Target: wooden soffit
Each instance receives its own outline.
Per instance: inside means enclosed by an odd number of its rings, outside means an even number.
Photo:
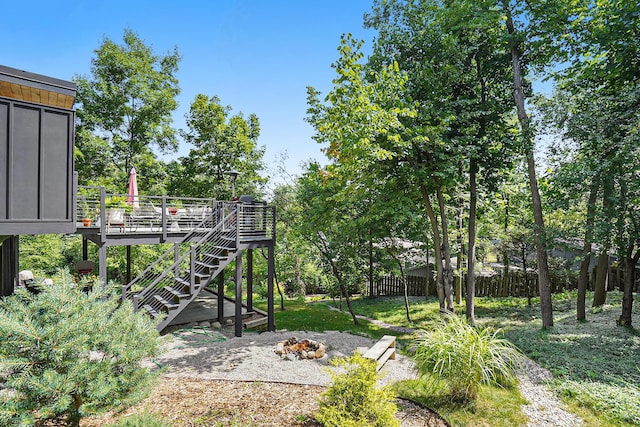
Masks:
[[[75,83],[23,71],[0,65],[0,97],[2,97],[65,109],[72,109],[75,99],[76,87]]]

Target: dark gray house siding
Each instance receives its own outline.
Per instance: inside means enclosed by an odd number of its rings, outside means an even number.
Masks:
[[[74,114],[72,107],[76,84],[0,66],[0,236],[7,235],[55,233],[70,233],[75,231],[73,154],[74,140]]]

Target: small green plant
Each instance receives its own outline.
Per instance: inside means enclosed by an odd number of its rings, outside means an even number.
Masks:
[[[135,313],[129,301],[121,304],[115,289],[95,285],[91,291],[84,291],[85,286],[75,284],[66,269],[56,277],[53,285],[43,285],[42,292],[36,295],[23,290],[0,301],[0,396],[0,425],[30,425],[64,421],[68,426],[78,426],[82,417],[102,410],[132,403],[141,398],[154,375],[148,368],[140,365],[140,360],[158,354],[158,333],[152,320],[141,313]]]
[[[389,427],[400,426],[400,422],[395,417],[398,408],[394,402],[395,396],[392,390],[388,386],[380,387],[376,385],[379,375],[376,362],[365,358],[357,352],[353,356],[345,358],[336,358],[330,362],[332,366],[339,368],[337,373],[330,371],[333,383],[321,395],[319,399],[320,408],[315,417],[324,427]]]
[[[515,369],[521,358],[519,351],[508,341],[500,337],[502,331],[490,328],[478,329],[468,324],[464,319],[452,314],[443,319],[433,330],[427,331],[415,338],[415,357],[417,368],[421,374],[430,374],[443,381],[447,388],[452,401],[466,402],[476,398],[481,384],[491,384],[510,386],[516,384]]]
[[[125,196],[112,196],[105,199],[105,208],[110,209],[122,209],[126,212],[132,212],[132,205],[127,202]]]

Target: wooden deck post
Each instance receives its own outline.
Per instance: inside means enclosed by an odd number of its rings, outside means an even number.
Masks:
[[[82,237],[82,260],[88,260],[88,240],[85,234]]]
[[[131,276],[131,246],[127,244],[126,249],[126,283],[130,283],[132,279]]]
[[[225,270],[224,269],[218,274],[217,295],[217,317],[218,321],[222,326],[224,323],[224,300],[225,302],[224,293],[224,274]]]
[[[236,262],[235,279],[236,283],[235,296],[235,337],[241,337],[243,329],[242,318],[242,251],[238,249],[238,253],[236,257]]]
[[[253,311],[253,300],[252,296],[253,288],[253,249],[248,249],[247,252],[247,304],[246,302],[247,307],[247,311],[249,312]]]
[[[5,296],[13,294],[18,278],[19,252],[19,240],[18,236],[9,236],[0,243],[0,295]]]
[[[269,245],[268,250],[268,272],[267,283],[268,289],[267,326],[267,330],[274,333],[276,329],[275,324],[274,301],[274,285],[275,267],[274,250],[275,238],[273,243]]]
[[[102,283],[103,288],[106,288],[107,284],[107,246],[105,242],[101,242],[98,249],[99,259],[99,276]]]

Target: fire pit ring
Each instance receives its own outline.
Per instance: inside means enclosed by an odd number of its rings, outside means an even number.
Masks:
[[[294,360],[308,360],[319,359],[325,356],[326,352],[326,348],[325,345],[314,340],[306,339],[299,339],[295,337],[292,337],[287,340],[278,342],[275,347],[275,353],[283,359]]]

